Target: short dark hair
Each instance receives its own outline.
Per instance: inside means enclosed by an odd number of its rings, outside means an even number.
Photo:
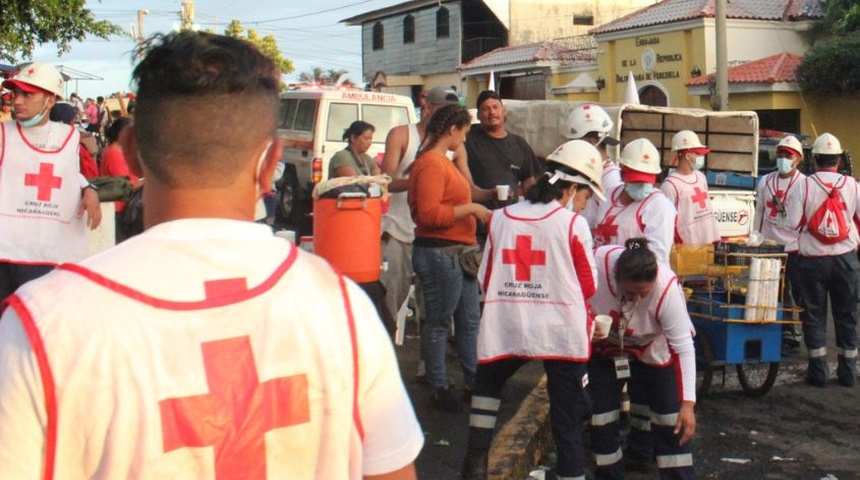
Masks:
[[[345,141],[349,141],[350,137],[355,136],[359,136],[363,134],[369,130],[375,133],[375,128],[372,124],[359,120],[355,120],[357,121],[352,122],[348,128],[344,130],[343,139]]]
[[[132,77],[137,87],[135,122],[141,161],[151,174],[172,187],[193,186],[206,188],[230,185],[244,165],[242,155],[256,148],[268,138],[274,138],[279,104],[280,72],[273,62],[250,43],[236,38],[202,32],[182,31],[152,37],[139,49],[146,55],[134,70]]]
[[[648,239],[639,237],[628,239],[625,243],[625,250],[620,254],[615,266],[614,274],[616,283],[631,282],[652,282],[656,279],[658,271],[656,256],[648,246]]]
[[[103,96],[98,96],[97,98],[97,102],[100,103],[104,101],[105,100]]]
[[[477,99],[476,106],[479,110],[482,104],[486,101],[490,99],[495,99],[502,103],[502,100],[499,95],[495,91],[491,90],[485,90],[480,93]]]
[[[839,166],[839,162],[842,158],[842,154],[813,154],[814,161],[816,166],[827,168],[831,168]]]
[[[131,124],[131,119],[128,117],[118,117],[105,131],[105,135],[108,145],[118,141],[121,131]]]

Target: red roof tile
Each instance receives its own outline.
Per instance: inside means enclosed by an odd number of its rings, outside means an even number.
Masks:
[[[729,83],[769,83],[792,82],[796,81],[795,71],[804,58],[799,55],[788,53],[783,53],[748,62],[729,68],[728,77]],[[707,85],[714,74],[710,74],[691,79],[684,84],[687,86],[698,86]]]
[[[625,16],[592,29],[589,33],[596,34],[620,31],[655,25],[671,23],[699,18],[713,18],[715,14],[714,0],[665,0],[659,3],[649,6]],[[730,19],[744,19],[778,21],[790,21],[811,19],[824,17],[820,0],[731,0],[726,7],[726,16]]]

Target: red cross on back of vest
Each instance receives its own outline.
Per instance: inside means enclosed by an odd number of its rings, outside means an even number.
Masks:
[[[164,399],[159,402],[165,452],[188,447],[214,447],[215,480],[266,480],[266,457],[265,434],[271,430],[310,422],[307,378],[304,374],[272,379],[259,384],[254,356],[249,337],[245,336],[201,343],[201,348],[209,393],[179,398]]]
[[[39,163],[39,173],[29,173],[25,174],[24,182],[25,186],[33,186],[37,187],[37,199],[41,201],[51,202],[52,194],[52,190],[61,188],[62,184],[62,178],[54,175],[54,164],[50,163]]]
[[[594,237],[600,241],[605,245],[611,243],[611,238],[618,236],[618,225],[614,223],[616,215],[609,215],[604,218],[603,222],[597,225],[594,230]]]
[[[708,199],[708,195],[707,192],[703,191],[697,186],[695,189],[695,194],[691,198],[692,203],[698,203],[700,209],[704,209],[706,207],[706,203]]]
[[[528,235],[516,235],[516,249],[502,249],[502,258],[503,264],[511,264],[515,265],[515,281],[531,281],[531,268],[534,266],[542,266],[546,264],[546,251],[542,250],[532,250],[532,237]]]

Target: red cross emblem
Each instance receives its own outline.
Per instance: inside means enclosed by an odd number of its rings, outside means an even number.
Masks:
[[[265,433],[274,429],[307,423],[310,419],[307,376],[296,375],[259,382],[249,337],[245,336],[201,343],[209,393],[180,398],[165,399],[159,402],[161,417],[164,451],[168,452],[185,447],[214,447],[215,480],[266,479],[266,460]]]
[[[62,178],[53,175],[54,164],[48,163],[40,163],[38,174],[31,173],[25,174],[25,186],[33,186],[37,187],[37,199],[40,201],[50,201],[52,197],[52,190],[61,188],[62,184]]]
[[[531,266],[542,266],[546,264],[546,251],[532,250],[532,237],[527,235],[516,235],[516,249],[503,249],[502,253],[503,257],[503,264],[515,264],[515,281],[531,281]]]
[[[594,231],[595,238],[600,240],[604,245],[610,243],[612,238],[618,235],[618,225],[614,224],[615,216],[607,216],[602,223],[598,224]]]
[[[586,113],[585,115],[585,119],[590,121],[591,117],[590,113]]]
[[[31,68],[27,70],[27,74],[30,76],[34,75],[35,71],[35,69],[33,68]]]
[[[777,204],[772,200],[767,200],[766,203],[766,207],[769,208],[769,217],[776,217],[780,210]],[[777,190],[775,193],[776,198],[782,200],[785,194],[784,190]]]
[[[645,160],[647,160],[651,157],[647,154],[643,154],[643,159]]]
[[[706,206],[706,202],[708,199],[708,194],[700,189],[699,187],[695,187],[695,194],[691,198],[692,203],[698,203],[700,209],[704,209]]]

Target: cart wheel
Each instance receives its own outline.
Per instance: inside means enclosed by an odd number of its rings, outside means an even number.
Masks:
[[[736,365],[739,382],[744,392],[747,396],[755,398],[763,396],[771,389],[774,384],[779,371],[779,362],[771,363],[741,363]]]
[[[699,330],[694,338],[695,355],[696,363],[696,389],[697,399],[701,399],[706,396],[711,385],[713,373],[713,369],[712,365],[714,358],[711,342],[707,334],[703,331]]]

